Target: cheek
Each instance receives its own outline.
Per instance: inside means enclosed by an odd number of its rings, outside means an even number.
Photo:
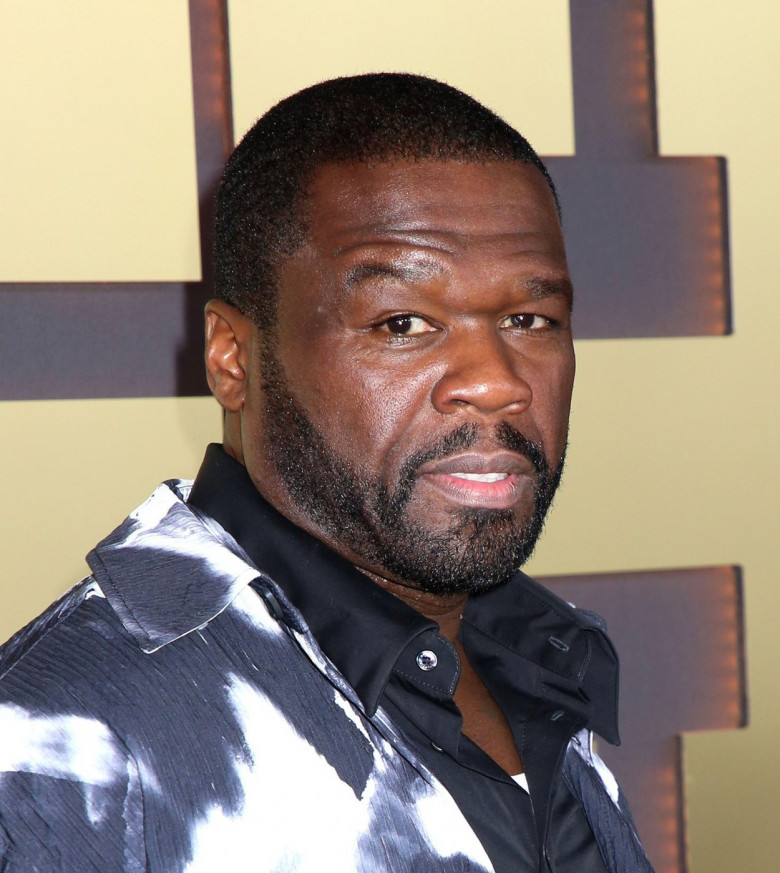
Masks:
[[[306,386],[305,404],[314,422],[326,434],[334,449],[354,462],[375,470],[401,462],[409,452],[412,433],[424,440],[430,411],[431,374],[423,367],[401,366],[400,360],[393,366],[378,367],[360,354],[344,354],[326,361],[318,361],[312,372],[320,372],[320,377]]]
[[[397,442],[403,442],[406,432],[414,426],[421,427],[432,410],[430,399],[432,383],[432,375],[424,369],[398,368],[382,370],[362,370],[357,382],[368,438],[374,444],[388,447]]]
[[[551,453],[558,457],[564,449],[567,435],[575,370],[573,354],[557,366],[546,371],[534,390],[535,419],[544,436],[543,442]]]

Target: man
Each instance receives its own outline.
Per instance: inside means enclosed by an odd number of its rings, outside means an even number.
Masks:
[[[570,324],[571,291],[553,185],[529,143],[492,113],[455,89],[422,77],[383,74],[337,80],[304,91],[275,106],[247,135],[228,163],[220,188],[216,247],[218,295],[206,308],[206,361],[210,388],[224,410],[224,443],[210,448],[195,483],[167,482],[88,556],[93,574],[6,646],[0,685],[0,868],[4,870],[121,871],[291,870],[310,871],[650,871],[616,784],[590,748],[590,730],[616,742],[616,657],[597,621],[569,606],[517,571],[533,549],[561,474],[574,369]]]

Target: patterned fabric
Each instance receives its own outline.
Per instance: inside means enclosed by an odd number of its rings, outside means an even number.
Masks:
[[[3,647],[0,664],[0,869],[5,873],[68,871],[176,873],[183,871],[394,871],[490,871],[490,861],[459,809],[380,709],[368,718],[356,694],[320,650],[301,617],[271,580],[259,574],[234,540],[216,524],[195,514],[185,503],[190,484],[176,481],[161,487],[88,557],[93,574]],[[593,761],[570,750],[566,772],[594,777],[583,790],[598,801],[597,839],[620,859],[622,845],[635,839]],[[615,873],[641,869],[609,865]]]

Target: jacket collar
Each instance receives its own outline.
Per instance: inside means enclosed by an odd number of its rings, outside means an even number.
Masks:
[[[87,561],[101,589],[125,628],[145,652],[150,653],[200,627],[222,612],[247,585],[260,575],[233,538],[212,521],[193,512],[184,502],[192,484],[182,480],[171,480],[163,484],[113,532],[88,553]]]

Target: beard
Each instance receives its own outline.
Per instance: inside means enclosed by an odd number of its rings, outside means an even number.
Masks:
[[[409,504],[413,497],[417,471],[425,464],[471,447],[479,440],[481,428],[474,423],[464,424],[409,457],[403,464],[392,490],[378,477],[367,475],[335,452],[304,409],[293,399],[282,369],[273,351],[266,348],[261,365],[266,388],[266,450],[296,508],[332,539],[362,558],[368,565],[388,572],[404,583],[433,594],[480,593],[506,583],[533,552],[562,473],[564,456],[552,471],[542,448],[504,421],[493,428],[493,443],[527,457],[535,471],[533,510],[527,518],[518,520],[513,511],[463,507],[455,513],[452,526],[445,530],[430,530],[410,519]]]

